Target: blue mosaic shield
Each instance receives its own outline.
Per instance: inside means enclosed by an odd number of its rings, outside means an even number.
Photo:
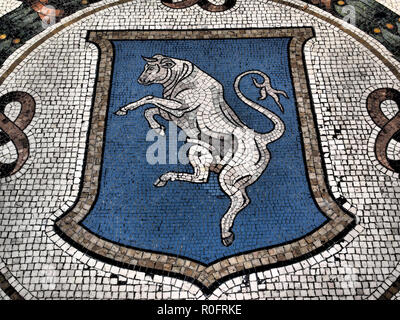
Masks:
[[[323,165],[302,55],[302,45],[313,36],[311,28],[298,29],[201,31],[107,32],[92,32],[88,39],[97,45],[100,51],[96,96],[92,113],[92,122],[81,195],[76,205],[57,222],[57,230],[91,255],[121,266],[193,279],[205,290],[211,290],[215,282],[251,269],[263,269],[296,261],[313,251],[325,248],[341,237],[352,225],[353,217],[342,209],[345,199],[332,199],[325,183]],[[152,57],[158,54],[189,62],[223,85],[223,97],[240,121],[256,132],[265,133],[276,129],[270,119],[241,100],[233,87],[237,76],[249,70],[260,70],[271,79],[271,87],[282,92],[278,100],[266,90],[267,99],[259,100],[261,89],[253,84],[263,83],[259,75],[247,75],[240,83],[240,91],[248,98],[277,115],[284,122],[285,130],[280,138],[268,145],[270,156],[261,174],[246,189],[250,203],[238,212],[231,230],[236,237],[228,245],[221,240],[221,219],[231,206],[233,196],[222,187],[219,179],[220,171],[212,170],[204,183],[172,180],[160,189],[153,184],[167,172],[193,173],[192,164],[179,162],[178,153],[185,148],[185,141],[176,141],[182,128],[175,132],[172,124],[160,115],[154,118],[167,129],[165,136],[149,135],[149,124],[144,115],[144,110],[155,107],[150,102],[122,117],[116,114],[123,107],[146,96],[163,97],[162,85],[145,86],[137,82],[146,63],[141,57]],[[87,235],[84,243],[76,237],[78,233]],[[149,149],[156,160],[149,162]],[[164,145],[165,149],[154,150],[155,145]]]

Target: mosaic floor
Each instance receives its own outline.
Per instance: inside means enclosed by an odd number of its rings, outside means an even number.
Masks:
[[[107,0],[101,1],[79,0],[0,0],[0,299],[192,299],[196,300],[299,299],[400,299],[400,2],[391,0]]]

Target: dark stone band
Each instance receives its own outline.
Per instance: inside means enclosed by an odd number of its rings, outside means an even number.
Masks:
[[[23,131],[31,122],[35,113],[35,101],[32,96],[25,92],[15,91],[6,94],[0,98],[0,129],[2,130],[0,133],[0,147],[11,141],[14,145],[17,151],[18,156],[16,160],[10,163],[0,163],[0,178],[10,176],[16,173],[22,168],[29,156],[29,141],[26,135]],[[15,121],[11,121],[4,113],[6,105],[12,102],[19,102],[21,105],[20,113]]]
[[[378,135],[375,142],[375,153],[378,160],[383,166],[389,170],[400,173],[400,161],[388,159],[387,152],[388,145],[392,139],[400,142],[400,111],[391,119],[387,118],[380,108],[382,102],[389,100],[395,101],[399,107],[400,105],[400,92],[394,89],[378,89],[370,94],[367,100],[367,109],[371,118],[377,126],[381,128],[381,130]]]
[[[221,12],[226,11],[234,7],[236,3],[236,0],[225,0],[224,4],[220,5],[216,5],[211,3],[207,0],[185,0],[177,2],[173,2],[172,0],[161,0],[162,3],[167,6],[171,8],[178,9],[182,9],[190,7],[197,4],[198,5],[203,9],[210,12]]]
[[[24,299],[13,287],[1,272],[0,273],[0,289],[4,291],[12,300],[24,300]]]

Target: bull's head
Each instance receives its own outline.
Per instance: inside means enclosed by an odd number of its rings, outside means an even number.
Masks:
[[[166,82],[169,78],[171,74],[171,70],[176,64],[171,58],[165,57],[161,55],[156,55],[151,58],[143,57],[143,58],[147,63],[144,68],[144,70],[140,76],[138,80],[139,84],[146,85],[157,84],[161,84]]]

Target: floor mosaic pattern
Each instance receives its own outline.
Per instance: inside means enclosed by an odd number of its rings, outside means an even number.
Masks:
[[[324,299],[400,299],[399,193],[400,185],[400,5],[391,0],[206,0],[91,0],[29,0],[0,2],[0,300],[37,299]]]

